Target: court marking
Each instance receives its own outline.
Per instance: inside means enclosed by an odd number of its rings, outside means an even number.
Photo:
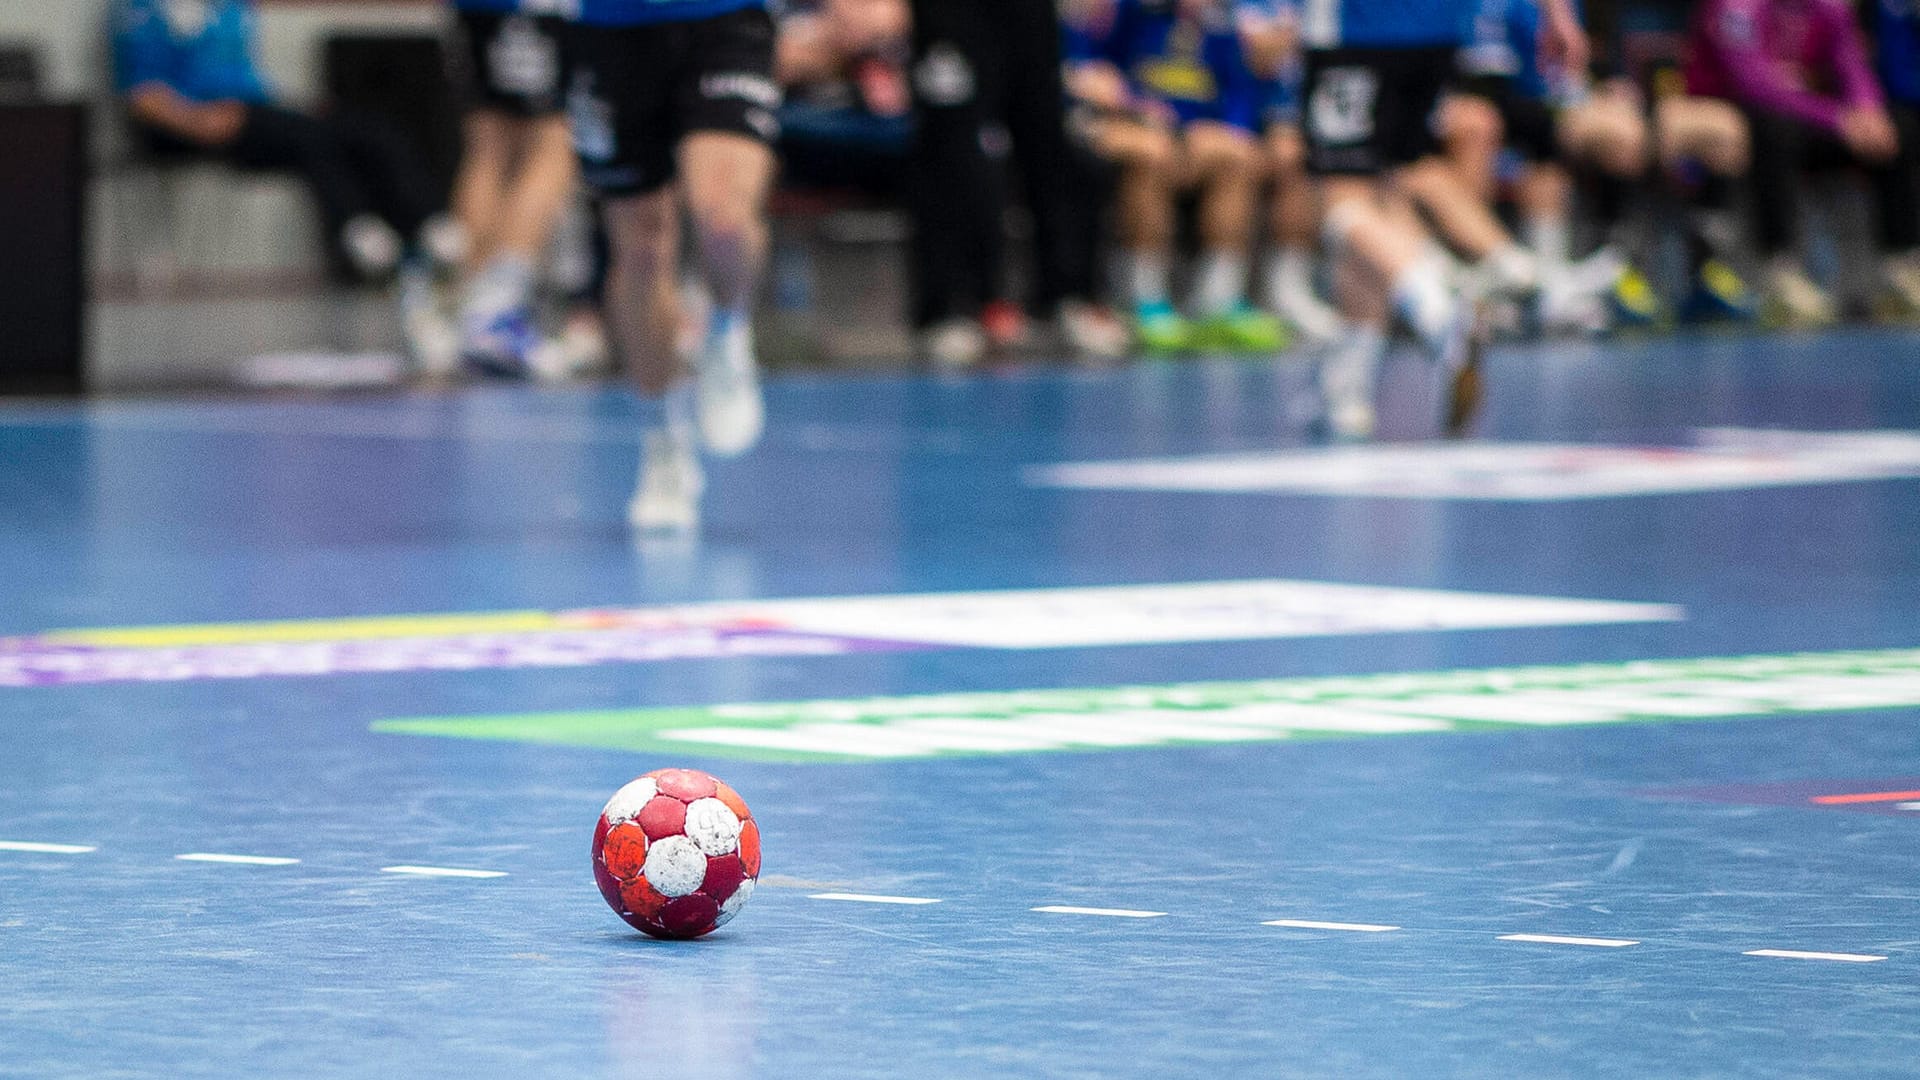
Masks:
[[[809,894],[808,899],[828,901],[838,901],[877,904],[908,905],[927,905],[941,903],[939,899],[929,898],[835,892]]]
[[[1605,948],[1620,948],[1642,944],[1639,940],[1550,935],[1523,933],[1499,935],[1498,940],[1515,942],[1566,945]]]
[[[1350,923],[1292,919],[1278,919],[1266,921],[1261,924],[1267,926],[1319,930],[1370,933],[1382,933],[1402,930],[1400,926],[1377,924]]]
[[[386,873],[438,877],[485,879],[509,876],[505,871],[408,865],[381,867],[381,872]]]
[[[1153,458],[1072,462],[1029,468],[1024,477],[1030,486],[1068,489],[1231,494],[1279,494],[1443,500],[1551,502],[1920,477],[1920,434],[1897,430],[1816,432],[1739,428],[1710,428],[1694,431],[1692,445],[1679,447],[1525,442],[1383,444]]]
[[[1823,805],[1851,805],[1871,803],[1920,800],[1920,791],[1897,791],[1822,795],[1811,797],[1811,802]]]
[[[0,850],[35,853],[58,854],[78,854],[96,852],[97,846],[23,841],[0,841]]]
[[[1017,650],[1334,636],[1358,634],[1681,621],[1685,609],[1663,604],[1406,588],[1278,579],[1244,580],[712,602],[676,606],[558,611],[511,611],[60,630],[0,640],[0,686],[27,687],[332,675],[407,671],[542,668],[738,657],[805,656],[968,648]]]
[[[838,762],[1191,745],[1702,720],[1920,706],[1920,649],[1894,649],[1275,680],[964,693],[646,709],[390,719],[372,723],[375,732],[550,744],[665,754],[697,754],[785,762]]]
[[[281,866],[298,864],[301,860],[296,858],[232,854],[194,852],[175,855],[174,859],[182,861],[230,864],[271,866]]]
[[[1056,914],[1065,914],[1138,919],[1165,917],[1169,913],[1131,909],[1117,909],[1060,905],[1048,905],[1030,908],[1034,912]]]
[[[1888,960],[1886,955],[1856,954],[1770,949],[1744,951],[1743,955],[1759,957],[1831,961],[1857,963],[1867,963]]]

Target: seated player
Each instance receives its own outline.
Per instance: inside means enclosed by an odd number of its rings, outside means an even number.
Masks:
[[[911,95],[906,80],[910,14],[903,0],[788,0],[781,16],[776,58],[777,77],[787,97],[780,111],[781,131],[780,153],[786,182],[815,187],[850,187],[881,197],[898,197],[904,189],[912,136]]]
[[[1904,179],[1904,214],[1896,212],[1884,226],[1889,249],[1906,252],[1887,259],[1884,268],[1887,280],[1883,307],[1887,315],[1898,318],[1920,318],[1920,5],[1911,0],[1878,0],[1874,25],[1877,39],[1879,68],[1898,138],[1900,154],[1897,174]]]
[[[243,167],[292,171],[306,180],[318,203],[325,237],[336,265],[367,281],[391,276],[410,247],[417,244],[436,259],[456,260],[462,244],[457,227],[438,214],[430,180],[411,148],[388,128],[368,119],[298,112],[275,103],[255,61],[257,26],[250,0],[114,0],[112,23],[116,81],[135,131],[156,154],[205,157]]]
[[[1268,209],[1269,250],[1263,266],[1266,304],[1307,339],[1323,343],[1338,338],[1342,328],[1338,313],[1320,297],[1314,283],[1315,252],[1319,222],[1318,191],[1306,167],[1306,147],[1300,124],[1300,84],[1304,73],[1298,52],[1298,11],[1294,0],[1235,0],[1236,23],[1249,68],[1261,79],[1267,91],[1261,112],[1263,153],[1272,188]]]
[[[464,152],[454,190],[454,208],[469,243],[459,323],[462,359],[483,373],[512,375],[564,361],[564,351],[546,347],[532,308],[539,265],[557,225],[575,193],[577,170],[564,110],[566,71],[561,36],[565,25],[558,16],[536,14],[544,0],[455,0],[469,100],[464,126]]]
[[[1891,281],[1911,252],[1901,249],[1900,216],[1911,209],[1899,169],[1900,140],[1868,58],[1859,26],[1845,0],[1705,0],[1694,13],[1687,78],[1690,91],[1732,102],[1743,110],[1750,128],[1755,242],[1767,261],[1765,288],[1769,318],[1784,325],[1809,326],[1828,324],[1839,316],[1833,300],[1807,276],[1794,252],[1799,180],[1807,171],[1851,168],[1864,172],[1872,182],[1878,205],[1882,267]]]
[[[1618,239],[1627,188],[1645,176],[1650,150],[1644,111],[1637,90],[1623,78],[1590,85],[1584,72],[1547,73],[1538,62],[1539,7],[1536,0],[1484,0],[1474,26],[1474,42],[1462,53],[1463,99],[1449,103],[1447,134],[1449,160],[1468,185],[1492,198],[1508,154],[1518,159],[1510,187],[1525,239],[1534,256],[1541,281],[1536,308],[1543,330],[1599,330],[1609,322],[1606,297],[1611,292],[1617,314],[1636,322],[1649,322],[1657,315],[1645,277],[1628,266]],[[1572,256],[1574,178],[1570,166],[1592,174],[1597,220],[1604,239],[1599,250],[1576,263]]]
[[[642,396],[641,477],[628,509],[630,522],[642,532],[687,532],[697,528],[705,480],[699,452],[735,457],[757,445],[765,423],[750,316],[752,293],[765,261],[768,238],[763,206],[777,165],[769,144],[778,137],[774,25],[761,0],[580,0],[569,40],[575,73],[567,105],[583,178],[599,192],[611,254],[604,296],[611,335]],[[688,334],[692,364],[679,345],[687,318],[680,289],[682,214],[692,223],[692,248],[711,306],[710,316]]]
[[[1128,289],[1140,344],[1157,352],[1194,347],[1247,351],[1276,351],[1286,342],[1278,322],[1247,302],[1253,223],[1262,171],[1254,131],[1261,87],[1247,68],[1225,0],[1117,0],[1100,19],[1069,28],[1070,92],[1095,110],[1094,143],[1120,170],[1117,198],[1122,240],[1129,258]],[[1198,194],[1201,253],[1188,306],[1196,321],[1191,326],[1172,304],[1170,282],[1178,196],[1186,190]]]

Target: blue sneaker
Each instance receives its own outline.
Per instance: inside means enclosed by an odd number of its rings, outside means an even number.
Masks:
[[[524,306],[506,308],[469,322],[461,348],[461,361],[468,371],[484,377],[519,379],[528,376],[533,355],[542,342],[531,312]]]
[[[1683,308],[1683,319],[1692,322],[1731,321],[1748,323],[1758,316],[1758,304],[1751,289],[1736,271],[1722,260],[1709,258],[1700,268],[1692,292]]]

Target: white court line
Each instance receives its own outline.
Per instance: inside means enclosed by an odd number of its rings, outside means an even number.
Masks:
[[[93,852],[97,850],[96,846],[16,841],[0,841],[0,850],[57,854],[76,854]]]
[[[1558,944],[1610,948],[1617,948],[1637,945],[1641,943],[1637,940],[1576,937],[1529,934],[1500,935],[1497,940],[1549,944]]]
[[[195,852],[176,855],[175,860],[213,863],[275,866],[292,865],[301,862],[296,858]]]
[[[1051,905],[1031,908],[1033,912],[1132,918],[1146,918],[1163,917],[1168,914],[1163,912],[1123,909],[1114,909],[1057,905]]]
[[[1769,949],[1747,951],[1743,955],[1761,957],[1818,960],[1860,963],[1884,961],[1888,957],[1879,955],[1835,953]]]
[[[834,892],[809,894],[808,899],[883,904],[908,905],[924,905],[940,903],[940,899],[851,893]]]
[[[1390,925],[1347,923],[1288,919],[1264,921],[1261,925],[1306,929],[1376,933],[1396,931],[1402,928]]]
[[[407,865],[382,867],[381,872],[425,876],[467,878],[493,878],[507,876],[506,872],[499,871]]]
[[[1896,804],[1896,809],[1907,811],[1920,811],[1920,801],[1908,801]]]

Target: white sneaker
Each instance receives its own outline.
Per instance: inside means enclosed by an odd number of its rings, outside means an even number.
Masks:
[[[1361,440],[1371,437],[1375,429],[1376,417],[1373,402],[1378,367],[1385,348],[1385,338],[1377,331],[1353,330],[1345,334],[1341,344],[1321,360],[1318,372],[1319,387],[1325,404],[1327,423],[1336,437],[1348,440]]]
[[[408,350],[419,373],[432,378],[443,378],[454,373],[459,364],[460,336],[452,321],[441,309],[441,302],[430,273],[408,267],[402,271],[398,294],[402,327]]]
[[[1885,282],[1887,297],[1896,314],[1901,317],[1910,317],[1920,313],[1920,254],[1909,253],[1904,255],[1890,257],[1884,260],[1882,269]]]
[[[1791,328],[1812,328],[1830,325],[1838,320],[1838,311],[1831,297],[1808,277],[1795,260],[1778,258],[1768,266],[1766,275],[1767,293],[1765,300],[1768,315],[1772,321]]]
[[[1328,343],[1339,339],[1345,328],[1344,322],[1336,310],[1316,295],[1295,289],[1281,289],[1272,294],[1275,313],[1291,324],[1308,343]]]
[[[1628,266],[1623,256],[1609,245],[1545,278],[1537,297],[1537,312],[1542,329],[1549,333],[1596,334],[1604,331],[1610,321],[1608,299],[1615,285]]]
[[[704,447],[720,457],[735,457],[755,447],[764,429],[765,415],[750,324],[744,317],[719,330],[710,329],[696,356],[696,398],[698,425]]]
[[[383,278],[397,268],[404,253],[404,245],[400,236],[382,220],[371,215],[363,215],[352,218],[344,225],[340,238],[343,249],[356,272],[364,278],[372,279]]]
[[[640,476],[637,489],[628,507],[629,522],[638,530],[649,533],[688,533],[698,528],[699,508],[705,480],[694,449],[665,431],[648,431],[643,440]]]
[[[949,369],[967,368],[978,364],[985,355],[987,344],[985,332],[976,320],[956,318],[931,326],[922,335],[922,349],[935,365]]]
[[[1079,355],[1105,358],[1116,358],[1125,355],[1132,338],[1131,331],[1110,309],[1080,300],[1067,300],[1060,303],[1057,315],[1058,328],[1069,346]]]

